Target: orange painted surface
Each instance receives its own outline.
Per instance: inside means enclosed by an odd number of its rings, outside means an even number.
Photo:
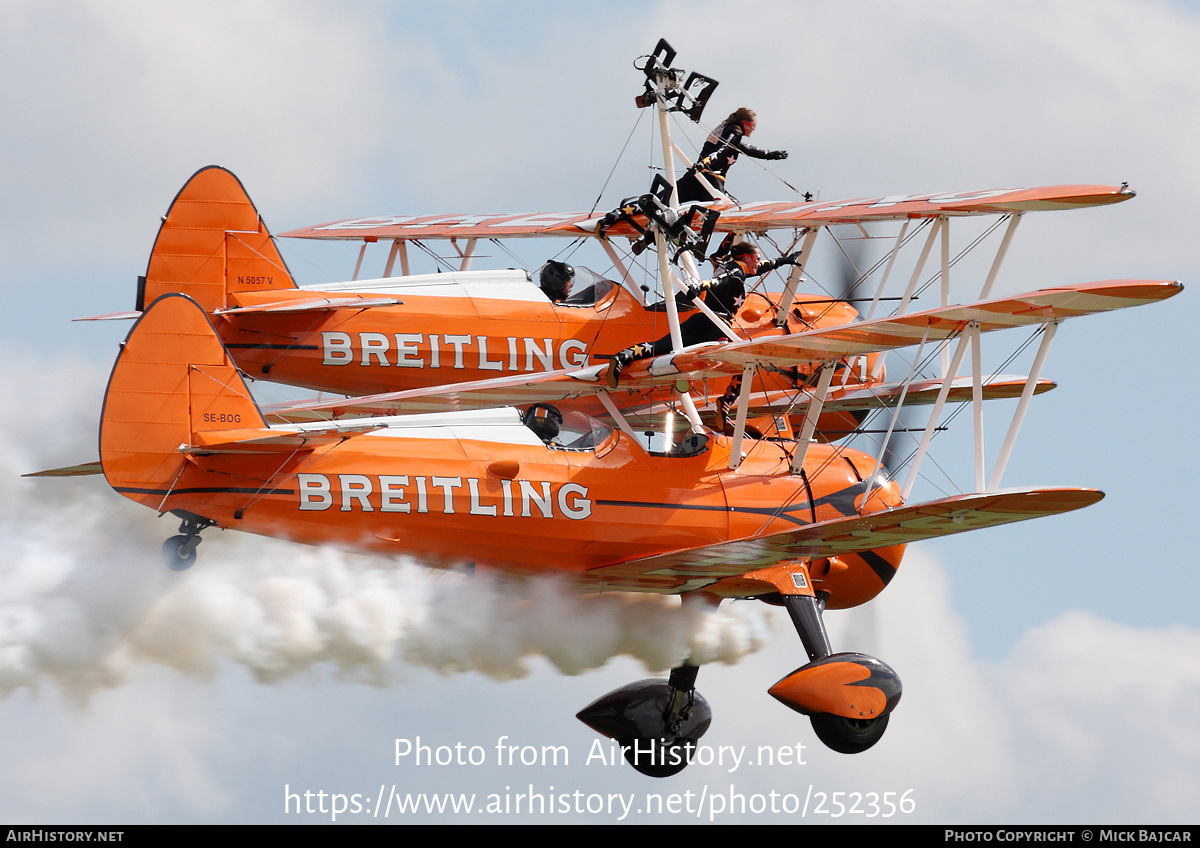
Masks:
[[[306,449],[257,450],[235,446],[230,453],[180,452],[180,445],[220,446],[283,432],[262,430],[263,420],[203,313],[184,296],[165,297],[146,311],[124,347],[112,374],[101,429],[101,458],[108,481],[118,492],[157,511],[182,510],[216,521],[219,526],[315,544],[337,544],[382,553],[411,555],[437,567],[466,563],[518,573],[565,572],[603,587],[666,591],[688,586],[687,568],[592,576],[595,569],[744,537],[786,532],[811,521],[859,515],[855,497],[864,491],[855,467],[870,467],[871,458],[850,450],[853,464],[823,445],[810,448],[804,477],[790,474],[790,455],[776,442],[747,443],[747,457],[736,473],[728,469],[730,439],[711,435],[710,447],[694,456],[655,456],[616,430],[591,451],[465,438],[430,438],[368,433]],[[886,582],[865,566],[829,587],[853,604],[880,591]],[[705,569],[703,580],[710,584],[748,569],[734,559],[725,566]]]
[[[517,416],[451,432],[443,419],[362,433],[327,426],[268,428],[201,308],[182,295],[157,300],[134,327],[112,371],[101,424],[101,460],[107,480],[119,493],[159,512],[175,511],[203,517],[222,527],[314,544],[333,544],[386,554],[410,555],[438,568],[466,563],[516,574],[569,574],[592,588],[663,592],[704,591],[721,597],[764,594],[775,587],[746,573],[781,564],[808,561],[814,590],[828,593],[830,608],[854,606],[875,597],[895,574],[906,542],[1076,509],[1099,500],[1100,492],[1074,489],[1036,490],[961,496],[905,507],[894,483],[868,486],[875,460],[856,451],[811,445],[801,475],[792,474],[789,443],[746,440],[740,468],[729,471],[730,439],[712,433],[693,455],[654,455],[618,431],[603,431],[587,450],[547,446],[517,423]]]
[[[870,670],[853,662],[841,662],[800,669],[777,683],[768,690],[771,695],[800,709],[807,714],[826,713],[852,718],[870,718],[880,715],[886,707],[886,696],[881,690],[872,686],[854,685],[870,677]]]
[[[237,177],[222,168],[206,168],[195,174],[173,201],[154,245],[138,307],[142,308],[163,294],[181,292],[193,298],[211,315],[217,331],[241,370],[254,377],[336,394],[367,395],[582,367],[603,362],[622,349],[668,335],[667,312],[642,306],[618,284],[593,306],[572,306],[543,300],[532,282],[528,284],[533,299],[434,296],[402,291],[393,294],[348,293],[363,302],[403,301],[365,309],[360,305],[278,312],[279,306],[345,301],[348,292],[298,290],[257,211]],[[841,325],[858,317],[853,307],[821,297],[799,296],[788,317],[787,333]],[[733,323],[748,339],[784,335],[775,325],[779,294],[751,294]],[[764,379],[763,389],[793,391],[811,375],[812,367],[802,366]],[[874,365],[874,354],[845,361],[859,384]],[[710,395],[720,397],[728,378],[710,381]],[[271,306],[272,312],[228,312]],[[682,310],[683,319],[695,310]]]

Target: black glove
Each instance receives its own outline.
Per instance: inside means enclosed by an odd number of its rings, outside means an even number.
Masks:
[[[788,158],[788,152],[781,150],[776,151],[769,151],[764,158],[768,160],[782,160]]]
[[[800,261],[802,251],[796,251],[794,253],[780,257],[778,261],[778,265],[798,265]]]

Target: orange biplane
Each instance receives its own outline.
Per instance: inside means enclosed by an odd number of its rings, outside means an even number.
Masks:
[[[1059,287],[999,299],[987,296],[1016,222],[1024,211],[1116,202],[1132,195],[1123,188],[1075,187],[799,204],[714,204],[716,229],[742,234],[778,227],[799,228],[805,257],[817,232],[835,223],[889,220],[933,222],[921,258],[896,315],[863,319],[834,297],[811,319],[794,303],[800,272],[752,318],[744,306],[728,341],[698,345],[631,365],[618,393],[605,386],[606,358],[627,343],[651,337],[658,314],[678,334],[671,252],[684,278],[695,276],[689,213],[657,200],[603,234],[653,238],[665,297],[663,314],[648,310],[634,287],[597,282],[586,303],[552,305],[523,273],[478,272],[355,282],[335,291],[296,288],[257,213],[232,174],[206,168],[183,189],[163,224],[139,298],[139,316],[113,366],[100,425],[100,467],[116,492],[183,523],[163,549],[175,568],[192,565],[202,530],[214,527],[418,557],[434,568],[466,564],[505,575],[567,574],[587,590],[677,593],[688,602],[752,597],[787,608],[810,660],[768,690],[779,701],[808,716],[824,744],[849,754],[878,742],[901,695],[900,679],[887,664],[863,654],[833,652],[822,613],[868,602],[888,585],[909,542],[1065,512],[1095,503],[1103,494],[1083,488],[998,488],[1057,324],[1068,318],[1161,301],[1182,290],[1172,281],[1120,280]],[[590,727],[621,742],[634,768],[657,777],[685,768],[712,714],[695,687],[697,668],[685,661],[665,680],[644,681],[612,692],[578,714]],[[1011,214],[1008,232],[977,301],[929,309],[905,312],[926,257],[942,233],[943,282],[949,265],[945,236],[949,216]],[[919,401],[933,405],[904,484],[876,457],[839,443],[814,443],[821,414],[894,406],[885,446],[904,406]],[[970,400],[976,417],[975,491],[920,503],[907,502],[945,403]],[[583,233],[596,238],[598,218],[478,216],[472,219],[356,222],[361,237],[393,239],[393,257],[410,238]],[[1042,332],[1031,376],[997,381],[981,373],[981,335],[1018,326]],[[755,374],[790,375],[799,430],[784,421],[772,438],[756,438],[747,426]],[[290,407],[271,425],[243,380],[243,373],[349,394],[386,390],[383,395]],[[706,428],[690,393],[740,374],[744,384],[730,435]],[[698,114],[662,43],[646,66],[648,96],[660,109]],[[946,352],[941,377],[921,381],[916,367],[894,387],[882,384],[878,359],[899,348]],[[987,477],[982,446],[982,400],[1003,395],[1020,397],[999,456]],[[675,415],[653,439],[631,426],[624,412],[639,398],[668,398]],[[557,432],[534,432],[515,408],[486,409],[498,400],[510,404],[571,402]],[[969,348],[974,371],[957,377]],[[310,231],[345,233],[346,223]]]
[[[608,361],[618,350],[668,334],[674,297],[650,305],[614,247],[614,238],[638,239],[645,217],[622,221],[598,236],[599,215],[447,216],[401,219],[356,219],[289,232],[292,237],[393,242],[385,275],[410,241],[467,240],[459,271],[298,287],[260,215],[236,177],[224,168],[210,167],[198,171],[177,195],[162,223],[145,276],[140,277],[136,312],[101,317],[136,317],[148,303],[165,293],[186,293],[205,309],[241,371],[251,377],[337,394],[366,395],[392,393],[408,412],[420,407],[424,390],[491,380],[492,395],[475,394],[476,403],[512,402],[500,377],[512,384],[562,375]],[[843,326],[859,320],[859,312],[842,297],[797,294],[805,263],[820,232],[834,225],[904,221],[895,249],[904,242],[909,221],[931,228],[904,299],[906,303],[939,233],[945,247],[951,216],[1009,215],[1009,230],[983,292],[986,296],[1020,216],[1027,211],[1076,208],[1120,202],[1134,196],[1126,188],[1111,186],[1050,187],[824,202],[712,205],[720,214],[714,229],[737,235],[786,229],[799,231],[800,260],[781,292],[752,291],[732,321],[729,337],[744,340]],[[618,283],[580,267],[575,280],[589,283],[562,302],[551,302],[525,270],[469,270],[477,239],[555,237],[566,235],[595,239],[613,258]],[[868,410],[893,404],[907,388],[907,405],[933,402],[939,386],[935,381],[919,387],[884,382],[884,368],[873,350],[841,359],[815,436],[835,439],[852,431]],[[800,416],[815,388],[815,369],[804,363],[762,374],[751,404],[752,416],[783,408]],[[663,406],[664,394],[647,385],[628,385],[615,401],[626,411]],[[984,397],[1016,397],[1024,383],[1010,379],[989,381]],[[730,374],[715,375],[700,409],[713,410]],[[340,414],[348,405],[332,404],[326,414]],[[604,408],[595,403],[580,408],[601,415]]]

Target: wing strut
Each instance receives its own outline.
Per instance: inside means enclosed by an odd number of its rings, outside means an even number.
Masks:
[[[358,278],[368,242],[365,238],[358,254],[354,271],[351,280],[355,282]]]
[[[808,230],[797,261],[790,273],[780,300],[779,310],[776,319],[776,325],[781,328],[785,328],[788,314],[798,286],[803,276],[804,269],[816,238],[821,228],[815,227]]]
[[[947,215],[938,215],[938,224],[941,230],[941,297],[940,304],[943,308],[949,305],[949,271],[950,267],[949,248],[949,220]],[[944,375],[948,367],[949,351],[943,348],[941,358],[941,370]]]
[[[601,237],[599,241],[614,266],[620,273],[626,284],[626,290],[632,294],[641,306],[645,307],[647,305],[644,292],[634,279],[607,237]]]
[[[920,254],[898,308],[895,313],[896,316],[904,315],[913,296],[916,285],[925,267],[929,254],[943,224],[943,217],[939,216],[934,221]],[[877,357],[875,367],[872,373],[872,379],[880,379],[884,371],[884,365],[887,358],[887,350]],[[942,374],[945,375],[945,367]]]
[[[833,374],[837,364],[837,360],[831,360],[822,364],[820,377],[812,399],[809,404],[802,427],[801,432],[797,437],[796,453],[793,459],[792,468],[792,473],[799,473],[802,469],[804,460],[831,383]]]
[[[904,242],[905,235],[911,220],[906,218],[896,239],[885,270],[864,320],[869,320],[873,317],[885,285],[896,260],[899,251]]]
[[[989,297],[991,289],[1023,213],[1017,212],[1010,217],[1010,221],[981,292],[979,300],[985,300]]]
[[[728,203],[733,204],[734,202],[731,198],[719,189],[715,188],[698,169],[693,174],[694,178],[708,191],[713,198]],[[676,154],[690,170],[693,164],[686,155],[682,152],[678,146],[672,143],[672,148]]]
[[[752,384],[755,368],[753,364],[748,363],[743,367],[741,389],[738,400],[735,426],[729,462],[729,468],[734,471],[740,466],[742,458],[741,447],[744,436],[750,396],[753,388]]]
[[[988,485],[990,491],[998,488],[1006,465],[1023,421],[1024,416],[1047,355],[1058,325],[1060,321],[1053,321],[1044,325],[1044,333],[1029,377],[1023,390],[1007,434]]]
[[[863,503],[867,502],[875,483],[879,471],[887,452],[894,429],[900,418],[901,413],[909,388],[916,376],[922,361],[923,351],[928,338],[929,329],[927,325],[916,353],[913,358],[913,362],[908,378],[903,384],[899,399],[893,410],[888,429],[879,452],[875,468],[872,474],[863,498]]]
[[[905,314],[907,307],[913,296],[916,285],[923,271],[933,245],[942,227],[944,220],[943,216],[939,216],[934,221],[913,272],[900,304],[895,315],[901,315]]]
[[[943,377],[943,383],[931,412],[919,446],[913,461],[902,492],[902,498],[907,501],[916,479],[950,389],[956,375],[966,349],[967,333],[959,334],[959,340],[946,372]]]
[[[465,250],[459,247],[456,238],[452,237],[450,238],[451,245],[461,258],[460,271],[468,271],[477,245],[477,238],[469,238]]]
[[[969,322],[964,334],[971,339],[972,351],[972,400],[974,424],[975,452],[976,492],[984,492],[985,470],[982,383],[981,348],[981,334],[978,322]]]
[[[660,273],[667,311],[669,329],[674,353],[679,353],[683,348],[674,289],[674,279],[670,271],[665,234],[657,227],[655,234]],[[698,433],[703,432],[703,424],[687,390],[678,392],[681,398],[684,411],[693,432]]]
[[[990,478],[985,477],[986,470],[984,444],[981,350],[981,329],[978,321],[970,321],[960,335],[918,449],[914,456],[902,494],[902,498],[908,499],[940,416],[950,385],[954,381],[968,345],[972,351],[972,401],[974,424],[974,458],[976,492],[981,494],[997,490],[1021,427],[1030,401],[1033,395],[1060,319],[1048,322],[1041,327],[1043,336],[1030,373],[1026,381]]]
[[[618,425],[618,426],[626,435],[630,437],[635,444],[640,443],[637,435],[629,424],[627,420],[613,401],[608,391],[598,391],[597,397],[608,413]]]
[[[394,239],[389,254],[385,267],[383,277],[387,278],[391,277],[393,272],[395,260],[398,253],[401,261],[401,271],[403,276],[409,276],[409,266],[407,250],[407,239]]]

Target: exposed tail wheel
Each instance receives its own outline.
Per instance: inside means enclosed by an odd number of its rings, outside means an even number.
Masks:
[[[196,547],[200,541],[200,536],[175,535],[167,539],[162,546],[162,553],[167,567],[174,571],[183,571],[189,569],[195,562],[197,558]]]
[[[834,751],[845,754],[854,754],[867,750],[879,741],[888,725],[889,714],[870,719],[848,718],[827,713],[811,715],[811,724],[821,742]]]
[[[662,739],[638,738],[620,740],[625,758],[633,768],[643,775],[656,778],[669,777],[679,773],[691,762],[696,750],[696,740],[683,738],[668,742]]]

